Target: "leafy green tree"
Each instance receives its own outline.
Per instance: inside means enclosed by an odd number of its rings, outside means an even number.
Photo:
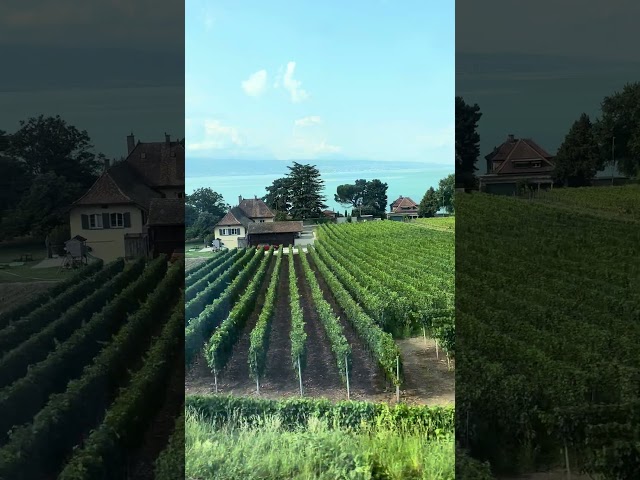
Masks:
[[[418,212],[419,217],[434,217],[438,210],[440,205],[438,199],[437,193],[433,187],[430,187],[425,194],[419,205]]]
[[[452,174],[440,180],[438,185],[437,196],[439,200],[441,206],[445,206],[444,207],[448,213],[454,213],[454,202],[455,182],[455,178],[454,174]]]
[[[578,120],[574,122],[559,149],[555,158],[554,179],[571,187],[584,186],[588,185],[602,165],[602,160],[599,147],[592,124],[587,114],[583,113]]]
[[[358,210],[359,213],[365,214],[365,209],[369,214],[378,215],[384,214],[387,202],[387,191],[388,185],[382,182],[378,179],[367,181],[363,179],[357,179],[354,184],[345,184],[337,187],[337,192],[334,196],[335,201],[345,206],[350,206]]]
[[[65,208],[81,195],[84,189],[81,185],[69,183],[64,177],[56,175],[53,171],[36,176],[31,183],[30,187],[21,198],[17,205],[7,213],[3,221],[2,228],[3,232],[6,236],[31,235],[42,238],[55,227],[68,222],[68,215]]]
[[[88,187],[92,185],[96,178],[102,165],[93,151],[93,146],[86,130],[80,131],[75,127],[66,123],[60,116],[50,117],[42,115],[20,122],[20,129],[12,135],[7,153],[12,157],[21,161],[29,174],[33,177],[51,172],[57,176],[65,179],[71,183]]]
[[[367,181],[363,179],[357,179],[354,184],[345,184],[337,186],[337,192],[334,196],[334,200],[344,206],[350,206],[357,209],[364,201],[366,193]]]
[[[613,160],[617,165],[620,172],[631,177],[640,176],[640,82],[626,84],[621,91],[605,97],[601,105],[602,116],[596,123],[597,140],[601,148],[603,158],[609,159],[612,155],[613,137],[615,137],[615,156]]]
[[[367,182],[366,187],[364,201],[364,205],[373,208],[375,211],[374,215],[380,215],[385,213],[387,202],[387,194],[388,184],[382,182],[378,179],[375,179]]]
[[[225,202],[221,194],[214,191],[210,188],[199,188],[189,195],[186,195],[185,204],[194,208],[198,215],[202,213],[210,213],[211,215],[220,219],[225,215],[229,207]]]
[[[475,172],[477,169],[476,165],[480,152],[480,137],[477,131],[479,121],[482,115],[480,108],[477,104],[470,105],[465,102],[462,97],[455,97],[455,135],[456,155],[459,160],[456,165],[456,173],[455,184],[468,190],[475,188],[476,182]]]

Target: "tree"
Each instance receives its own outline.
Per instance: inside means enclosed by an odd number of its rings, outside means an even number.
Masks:
[[[229,207],[225,202],[221,194],[214,191],[210,188],[199,188],[189,195],[186,195],[185,201],[186,205],[193,207],[198,214],[205,213],[210,213],[211,215],[220,219],[225,215]]]
[[[602,165],[602,160],[598,143],[589,116],[584,112],[578,120],[574,122],[559,149],[555,158],[554,179],[571,187],[588,185]]]
[[[455,135],[456,155],[459,159],[459,164],[457,161],[455,183],[468,190],[473,189],[476,183],[475,171],[477,170],[476,163],[480,153],[479,143],[481,138],[477,132],[478,123],[482,115],[480,108],[476,103],[473,106],[466,104],[462,97],[456,97],[455,102]]]
[[[388,184],[381,182],[378,178],[366,183],[366,187],[364,201],[364,205],[373,208],[375,211],[374,215],[380,215],[385,213],[387,201],[387,194]]]
[[[453,204],[455,188],[455,178],[454,174],[451,174],[446,177],[440,180],[437,192],[437,194],[440,204],[445,208],[448,213],[452,213],[454,210],[454,204]]]
[[[640,176],[640,82],[625,84],[621,92],[617,92],[610,96],[605,97],[601,105],[602,116],[596,123],[597,140],[600,146],[603,158],[612,158],[613,137],[615,137],[615,156],[614,160],[617,164],[620,172],[628,176]]]
[[[285,217],[291,207],[290,200],[291,193],[290,188],[290,179],[286,177],[274,180],[271,186],[266,187],[267,193],[262,199],[268,207],[277,212],[285,212]]]
[[[344,206],[349,206],[356,208],[363,204],[365,197],[367,185],[367,181],[363,179],[357,179],[354,184],[345,184],[337,186],[337,192],[334,196],[334,200]]]
[[[35,176],[30,187],[21,198],[17,205],[5,216],[2,227],[3,233],[14,236],[29,234],[39,237],[44,237],[52,228],[68,222],[68,216],[65,211],[65,207],[71,204],[85,190],[81,185],[69,183],[64,177],[56,175],[53,171]]]
[[[0,130],[0,219],[3,213],[17,204],[21,197],[28,188],[32,177],[28,172],[25,166],[24,162],[10,156],[8,152],[10,141],[10,136],[5,132]]]
[[[314,165],[304,165],[293,161],[293,166],[289,166],[288,183],[291,197],[291,206],[289,212],[293,218],[298,220],[310,218],[319,218],[322,214],[322,210],[327,208],[325,202],[326,198],[321,193],[324,187],[324,181],[321,179],[319,170]]]
[[[419,217],[434,217],[439,209],[439,205],[438,196],[434,188],[430,187],[425,194],[419,205],[418,212]]]
[[[29,174],[33,177],[51,172],[57,176],[62,177],[71,183],[78,184],[88,188],[95,180],[101,166],[99,160],[93,152],[93,147],[89,136],[85,130],[80,131],[75,127],[66,123],[60,116],[48,117],[42,115],[20,122],[20,129],[11,136],[8,152],[10,156],[23,162]]]

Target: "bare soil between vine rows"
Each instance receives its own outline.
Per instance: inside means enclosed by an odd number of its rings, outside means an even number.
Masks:
[[[402,402],[417,405],[453,405],[455,401],[455,369],[447,369],[446,358],[441,353],[437,359],[434,340],[419,337],[396,340],[401,352],[405,379],[400,392]],[[342,381],[323,326],[317,315],[311,292],[303,273],[299,258],[295,258],[295,268],[307,335],[307,362],[302,374],[304,395],[310,397],[322,397],[334,401],[347,400],[346,387]],[[284,256],[281,262],[274,315],[271,321],[267,359],[264,378],[260,379],[260,397],[272,399],[300,397],[299,382],[292,363],[289,336],[291,327],[290,322],[288,257]],[[363,342],[346,319],[346,315],[337,303],[322,276],[317,270],[311,258],[307,257],[323,292],[324,297],[340,320],[346,337],[352,349],[350,380],[350,398],[354,400],[395,403],[396,398],[395,389],[388,381],[365,347]],[[248,360],[249,336],[262,309],[275,259],[262,284],[254,310],[248,319],[225,370],[218,377],[218,393],[257,397],[256,382],[249,377]],[[185,377],[185,394],[215,394],[215,379],[200,352]]]

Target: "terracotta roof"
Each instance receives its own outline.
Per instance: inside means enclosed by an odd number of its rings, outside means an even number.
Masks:
[[[126,160],[139,174],[144,179],[146,184],[152,187],[183,187],[185,183],[184,179],[185,171],[185,152],[183,142],[168,142],[148,142],[146,143],[138,142],[134,148],[128,156]]]
[[[260,199],[254,198],[256,199],[243,199],[240,203],[238,207],[243,211],[246,216],[252,219],[257,218],[273,218],[276,216],[274,214],[265,203],[265,202]]]
[[[280,221],[278,222],[250,223],[248,227],[248,234],[284,233],[301,232],[303,231],[303,221]]]
[[[517,139],[510,135],[506,141],[484,158],[493,165],[497,162],[501,162],[495,170],[491,170],[490,173],[501,174],[509,174],[540,173],[552,171],[554,169],[553,156],[531,139]],[[540,160],[541,166],[537,167],[528,166],[530,162]],[[518,164],[526,164],[526,167],[517,167]]]
[[[409,197],[402,197],[392,204],[392,213],[402,213],[413,212],[418,210],[418,205]]]
[[[152,199],[150,203],[149,216],[147,222],[147,226],[178,225],[184,225],[185,216],[184,211],[185,204],[184,199],[178,198],[158,198],[156,199]]]
[[[151,199],[156,198],[160,198],[161,194],[147,186],[137,173],[125,162],[118,162],[108,170],[101,175],[85,194],[73,203],[73,205],[127,204],[133,202],[148,212]]]
[[[215,226],[231,226],[242,225],[246,227],[252,222],[239,207],[233,207]]]
[[[325,216],[332,217],[336,216],[336,212],[334,212],[330,210],[325,210],[322,212]]]
[[[391,209],[395,208],[395,206],[401,202],[403,198],[402,196],[398,197],[391,205]]]

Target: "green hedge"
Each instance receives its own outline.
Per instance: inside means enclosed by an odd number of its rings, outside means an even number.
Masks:
[[[252,249],[254,253],[250,261],[231,282],[218,298],[204,308],[204,310],[195,318],[191,320],[185,331],[185,363],[188,367],[195,358],[197,352],[203,349],[206,341],[223,319],[227,317],[236,300],[248,282],[263,258],[264,252],[256,252]]]
[[[103,260],[98,260],[88,264],[70,277],[62,281],[57,283],[49,289],[30,300],[0,315],[0,329],[5,327],[11,323],[16,321],[28,314],[79,283],[84,279],[94,274],[103,268]]]
[[[214,269],[226,261],[238,252],[230,250],[219,254],[203,262],[195,268],[187,273],[185,277],[185,287],[188,288],[201,279],[206,276]]]
[[[104,345],[126,320],[127,314],[132,313],[157,285],[167,271],[166,258],[162,257],[151,262],[137,279],[128,286],[99,312],[93,315],[89,321],[58,348],[51,352],[45,360],[30,367],[27,375],[0,392],[0,411],[12,412],[0,418],[0,436],[11,427],[30,420],[46,403],[51,394],[64,390],[69,380],[80,375],[83,369],[100,351]],[[136,269],[132,268],[120,275],[136,274]]]
[[[145,342],[154,323],[167,317],[167,311],[175,302],[184,279],[184,261],[171,266],[164,278],[142,306],[126,320],[126,324],[86,370],[81,377],[69,383],[64,393],[52,395],[47,405],[36,415],[32,424],[17,429],[12,435],[9,443],[0,450],[0,480],[20,480],[42,478],[58,470],[62,461],[75,445],[80,444],[88,431],[101,422],[114,394],[127,378],[130,366],[139,360],[142,353],[140,346]]]
[[[346,383],[346,369],[350,367],[351,348],[346,338],[341,324],[339,318],[335,316],[333,309],[325,299],[314,272],[310,268],[306,254],[300,249],[299,256],[303,272],[310,288],[315,308],[329,340],[332,351],[334,355],[341,379]]]
[[[4,353],[16,347],[35,333],[45,328],[47,324],[63,313],[69,308],[83,299],[94,291],[124,268],[124,260],[120,259],[109,264],[102,270],[65,291],[24,317],[0,331],[0,352]]]
[[[242,419],[251,425],[256,423],[266,416],[276,415],[280,417],[285,428],[294,428],[305,424],[310,416],[327,419],[330,426],[358,429],[362,424],[391,430],[400,429],[406,426],[424,430],[427,436],[437,437],[454,431],[455,417],[454,407],[409,406],[405,404],[390,405],[385,403],[379,403],[348,401],[333,403],[325,399],[298,398],[283,400],[273,400],[225,395],[187,395],[186,400],[186,407],[218,425]]]
[[[175,429],[167,447],[161,452],[156,461],[155,470],[155,480],[185,480],[185,416],[183,407],[183,412],[180,417],[176,420]]]
[[[0,387],[4,387],[25,375],[28,367],[41,361],[60,343],[64,342],[67,338],[96,312],[100,310],[107,302],[121,291],[143,271],[145,261],[141,259],[129,268],[118,274],[103,285],[99,286],[97,290],[76,304],[71,306],[58,318],[52,321],[41,330],[35,333],[18,346],[4,355],[0,361]]]
[[[268,348],[268,339],[271,326],[271,322],[275,308],[275,301],[277,292],[280,267],[283,255],[281,246],[278,252],[274,252],[277,258],[271,277],[270,282],[260,314],[255,327],[250,334],[250,344],[248,357],[248,361],[250,369],[250,374],[253,379],[261,377],[266,366],[266,356]]]
[[[300,302],[300,295],[297,284],[297,278],[294,265],[293,245],[289,245],[288,264],[291,324],[290,338],[291,344],[291,356],[292,366],[295,372],[295,376],[299,378],[299,370],[304,370],[306,365],[306,345],[307,335],[304,328],[305,326],[303,311]],[[298,369],[298,361],[300,364]]]
[[[141,433],[146,430],[160,406],[163,398],[163,389],[175,365],[174,360],[184,346],[179,335],[184,327],[184,300],[181,296],[161,334],[153,344],[146,355],[142,368],[135,373],[127,387],[110,407],[100,427],[91,434],[81,450],[77,451],[58,477],[58,480],[107,480],[121,477],[126,468],[128,457],[127,452],[132,450],[139,444]]]
[[[249,251],[238,250],[234,254],[227,257],[215,268],[203,271],[203,276],[187,286],[185,294],[186,303],[188,303],[194,299],[200,292],[204,290],[212,283],[216,282],[220,276],[222,274],[233,266],[237,264],[238,260],[249,255]]]
[[[202,285],[198,282],[188,289],[186,294],[185,317],[187,323],[193,318],[196,318],[208,304],[216,299],[226,288],[233,279],[255,256],[255,249],[247,249],[241,256],[240,254],[229,260],[233,262],[230,266],[226,261],[223,268],[211,278],[211,282]],[[193,289],[193,294],[190,298],[189,292]]]
[[[257,271],[249,283],[245,291],[240,297],[235,305],[227,317],[213,333],[205,348],[205,355],[210,368],[219,372],[225,367],[232,354],[233,348],[238,338],[247,319],[256,306],[257,297],[271,259],[273,254],[270,251],[264,254]]]

